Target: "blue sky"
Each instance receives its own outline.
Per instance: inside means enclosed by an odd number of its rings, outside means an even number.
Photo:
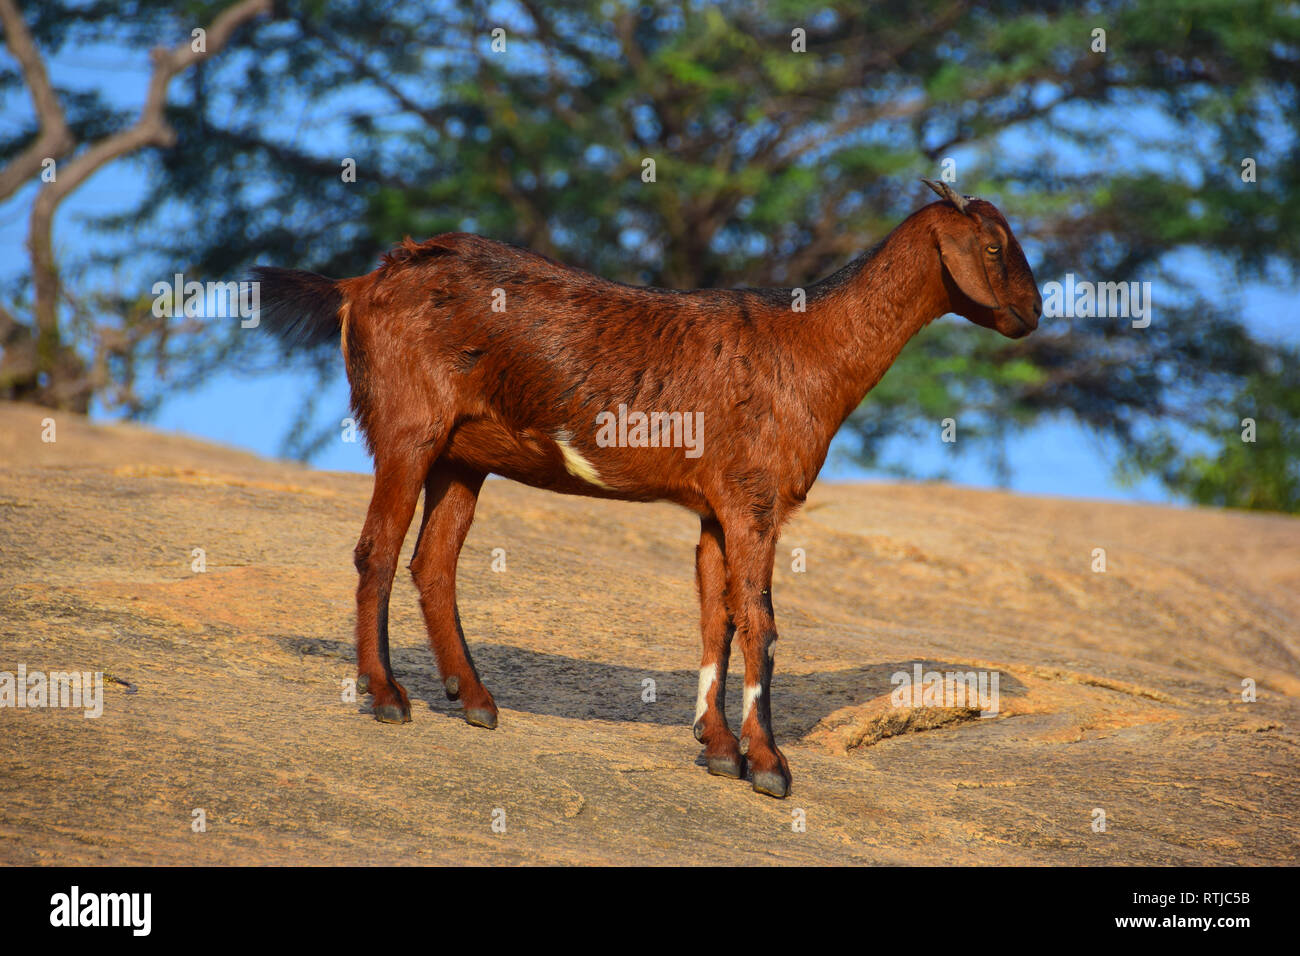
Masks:
[[[151,425],[274,456],[313,380],[303,374],[275,373],[255,377],[225,372],[166,402]],[[1117,450],[1067,421],[1044,424],[1010,441],[1010,488],[1034,494],[1156,502],[1173,501],[1154,479],[1124,487],[1111,476]],[[78,254],[97,239],[84,228],[85,217],[121,210],[143,192],[144,168],[128,159],[106,166],[63,205],[56,220],[55,243],[61,262],[75,264]],[[148,78],[145,56],[102,46],[69,50],[50,61],[50,70],[63,84],[101,88],[115,105],[133,110],[139,107]],[[1258,336],[1269,341],[1300,342],[1296,303],[1300,289],[1253,285],[1242,290],[1242,320]],[[977,455],[954,456],[953,447],[938,441],[939,423],[935,424],[935,441],[896,447],[891,457],[908,463],[922,476],[945,471],[958,483],[976,486],[995,485],[992,469]],[[33,191],[30,185],[0,206],[0,281],[22,274],[26,266],[25,243],[26,219]],[[331,442],[314,462],[319,468],[368,472],[371,465],[361,445]],[[829,480],[893,479],[864,470],[847,459],[847,445],[836,441],[822,477]],[[347,415],[347,391],[342,366],[321,406],[320,422],[337,421]],[[9,131],[27,123],[31,108],[24,90],[0,99],[0,123]],[[327,136],[325,125],[309,114],[320,105],[303,104],[294,135]],[[1213,274],[1214,264],[1187,255],[1178,267],[1202,274]],[[139,282],[142,292],[165,275],[113,276],[113,281]],[[97,408],[94,418],[110,418]],[[1057,277],[1039,276],[1040,283]]]

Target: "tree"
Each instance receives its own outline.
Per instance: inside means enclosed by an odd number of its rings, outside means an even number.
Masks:
[[[97,127],[99,115],[82,98],[77,118],[69,124],[60,94],[49,81],[45,64],[14,0],[0,0],[0,19],[8,47],[20,69],[35,108],[37,134],[27,147],[13,153],[15,142],[6,143],[0,173],[0,201],[34,178],[40,179],[30,210],[28,240],[33,291],[30,322],[22,323],[7,310],[0,308],[0,342],[5,348],[0,367],[0,396],[85,412],[93,395],[112,386],[109,365],[132,359],[135,347],[143,341],[164,339],[174,333],[171,320],[135,309],[118,325],[81,322],[81,341],[69,341],[59,312],[63,289],[54,252],[53,219],[61,203],[101,167],[145,148],[174,146],[177,137],[164,115],[170,80],[223,48],[238,29],[253,17],[271,12],[271,0],[243,0],[224,9],[206,28],[197,28],[190,40],[172,49],[154,48],[152,75],[140,115],[134,123],[109,133]]]
[[[1257,0],[1110,0],[1081,11],[1073,4],[931,0],[887,4],[657,0],[637,5],[601,0],[413,5],[346,1],[289,4],[283,21],[254,30],[247,62],[212,64],[204,85],[168,111],[182,148],[151,156],[153,191],[130,215],[101,225],[155,234],[160,210],[187,209],[184,231],[133,252],[199,274],[232,277],[254,260],[356,275],[399,237],[465,229],[520,243],[611,278],[673,286],[804,285],[866,249],[926,198],[916,178],[956,171],[960,189],[998,202],[1024,242],[1041,283],[1072,274],[1092,282],[1150,282],[1155,313],[1145,329],[1127,319],[1047,320],[1037,335],[1009,344],[957,323],[936,323],[915,342],[849,423],[865,461],[885,464],[886,438],[951,415],[965,422],[962,446],[996,454],[1005,435],[1052,416],[1069,416],[1122,447],[1124,468],[1156,474],[1178,492],[1234,505],[1294,509],[1295,408],[1276,400],[1262,414],[1279,416],[1245,448],[1221,444],[1229,411],[1208,397],[1278,394],[1296,352],[1255,341],[1237,318],[1236,284],[1257,278],[1294,283],[1300,248],[1297,137],[1300,18],[1294,7]],[[285,131],[288,106],[325,111],[347,145],[343,155]],[[1189,273],[1189,253],[1217,262],[1221,275]],[[236,85],[243,91],[237,111],[208,91]],[[291,442],[300,453],[313,447],[305,415]],[[252,345],[230,332],[218,360]],[[355,161],[355,183],[339,175],[344,158]]]

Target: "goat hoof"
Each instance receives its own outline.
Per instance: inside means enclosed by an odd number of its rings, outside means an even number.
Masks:
[[[356,683],[356,690],[359,695],[364,695],[370,692],[370,678],[368,674],[363,674],[358,676]]]
[[[735,779],[740,779],[742,775],[741,761],[733,755],[723,755],[719,756],[706,756],[706,763],[708,774]]]
[[[386,723],[400,724],[412,721],[409,707],[401,704],[384,704],[374,706],[374,716],[376,720]]]
[[[790,783],[781,773],[774,771],[754,772],[752,784],[754,791],[760,793],[780,799],[789,795]]]
[[[465,717],[468,723],[474,726],[482,727],[488,729],[495,729],[497,726],[497,714],[493,711],[483,708],[470,708],[465,710]]]
[[[445,693],[448,700],[457,700],[460,695],[460,682],[458,676],[452,675],[445,680],[444,685]]]

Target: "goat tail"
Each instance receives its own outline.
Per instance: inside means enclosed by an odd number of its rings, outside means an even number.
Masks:
[[[260,266],[252,269],[252,277],[259,285],[259,325],[270,331],[286,348],[317,348],[337,342],[344,333],[343,324],[346,302],[340,281],[307,271]]]

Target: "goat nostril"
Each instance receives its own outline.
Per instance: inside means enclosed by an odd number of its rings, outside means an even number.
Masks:
[[[1034,319],[1036,320],[1042,317],[1042,302],[1041,297],[1035,299],[1033,310]]]

